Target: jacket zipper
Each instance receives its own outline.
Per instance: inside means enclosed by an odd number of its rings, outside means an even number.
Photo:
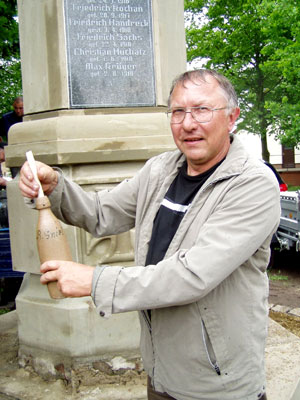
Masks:
[[[143,310],[141,312],[146,323],[148,328],[151,335],[152,337],[152,329],[150,320],[148,314],[147,316],[147,311]]]
[[[149,331],[151,338],[152,346],[153,350],[153,354],[154,354],[154,350],[152,334],[152,330],[151,323],[150,319],[148,315],[148,311],[142,310],[141,312],[149,330]],[[152,382],[152,386],[155,391],[154,378],[155,362],[154,360],[152,371],[152,375],[153,377]],[[153,357],[154,359],[156,358],[154,357]]]
[[[221,376],[221,372],[219,367],[217,363],[217,361],[214,361],[212,360],[208,350],[207,342],[205,337],[205,333],[206,329],[203,321],[201,318],[202,331],[202,335],[204,346],[208,360],[211,366],[219,376],[220,374]]]

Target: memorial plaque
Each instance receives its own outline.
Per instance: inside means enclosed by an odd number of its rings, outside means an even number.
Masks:
[[[151,0],[65,0],[65,18],[69,83],[70,108],[155,106],[155,90]]]

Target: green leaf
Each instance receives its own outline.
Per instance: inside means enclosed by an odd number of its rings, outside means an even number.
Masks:
[[[300,101],[300,6],[296,0],[206,0],[185,0],[185,9],[188,16],[186,32],[187,44],[187,58],[189,62],[201,61],[205,68],[214,68],[229,78],[236,89],[239,98],[241,110],[241,121],[238,128],[260,135],[262,139],[264,151],[263,158],[268,159],[268,152],[266,144],[267,133],[270,132],[283,143],[295,146],[299,145],[300,139],[298,109],[297,105]]]
[[[18,25],[17,18],[17,0],[0,0],[0,91],[1,95],[0,100],[0,116],[4,113],[12,110],[12,105],[14,98],[22,94],[21,79],[21,69],[19,45]]]

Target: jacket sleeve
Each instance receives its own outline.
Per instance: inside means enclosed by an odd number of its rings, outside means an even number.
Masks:
[[[133,178],[125,180],[110,190],[106,190],[86,192],[77,184],[63,176],[62,172],[59,168],[55,168],[59,173],[59,177],[58,184],[49,197],[53,213],[62,221],[67,224],[79,227],[84,229],[95,237],[100,237],[122,233],[131,229],[135,226],[137,215],[138,204],[142,204],[138,200],[142,193],[147,192],[148,183],[150,178],[150,172],[155,161],[163,156],[159,155],[148,160],[142,168],[135,174]],[[138,208],[143,209],[144,204]],[[145,199],[145,193],[141,196]]]
[[[117,186],[111,190],[104,190],[97,192],[86,192],[81,187],[64,176],[60,173],[58,185],[49,197],[53,213],[62,221],[67,224],[73,225],[84,229],[92,234],[93,236],[98,237],[116,234],[127,231],[135,226],[136,201],[139,188],[139,172],[134,178],[125,180]]]
[[[191,247],[181,248],[171,256],[154,265],[143,267],[138,266],[126,268],[119,267],[105,268],[96,287],[94,300],[98,310],[102,316],[125,311],[149,309],[182,305],[197,301],[206,295],[222,282],[239,267],[243,264],[246,268],[248,260],[257,252],[261,252],[261,260],[255,268],[265,271],[268,260],[271,237],[276,230],[279,222],[280,216],[279,188],[275,179],[263,169],[262,172],[238,176],[227,189],[225,193],[205,222],[200,228],[194,243]]]

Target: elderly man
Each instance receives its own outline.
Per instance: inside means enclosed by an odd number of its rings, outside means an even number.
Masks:
[[[108,317],[112,314],[135,310],[139,311],[141,327],[141,350],[145,369],[148,374],[148,399],[205,400],[252,400],[265,399],[264,351],[267,332],[268,300],[268,281],[266,273],[271,238],[277,227],[280,215],[279,188],[273,173],[258,160],[251,158],[237,137],[230,134],[240,113],[234,88],[226,78],[211,70],[198,70],[184,73],[174,81],[169,98],[169,115],[172,132],[178,150],[162,154],[149,160],[136,176],[123,182],[112,190],[95,193],[87,193],[63,176],[61,172],[37,162],[38,174],[45,192],[50,197],[54,213],[63,221],[83,228],[98,237],[120,233],[136,227],[135,266],[126,268],[105,266],[95,267],[57,260],[46,262],[41,267],[41,283],[55,281],[66,296],[92,295],[100,317]],[[35,198],[39,189],[26,162],[21,170],[20,189],[25,197]]]

